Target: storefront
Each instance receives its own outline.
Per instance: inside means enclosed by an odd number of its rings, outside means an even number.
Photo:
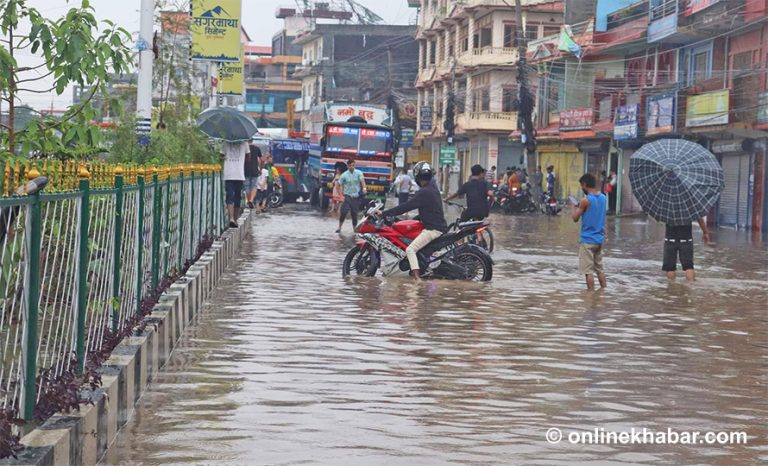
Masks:
[[[544,173],[544,179],[546,179],[546,167],[553,165],[557,179],[556,188],[556,195],[558,199],[563,200],[569,195],[579,196],[581,192],[580,184],[578,180],[582,176],[585,165],[585,159],[584,155],[575,144],[562,144],[540,143],[538,147],[538,159]]]
[[[512,166],[523,167],[524,153],[523,145],[518,142],[512,142],[506,137],[498,137],[498,157],[496,165],[497,167],[497,174],[501,177],[508,166],[509,167],[514,167]]]
[[[739,229],[751,227],[751,207],[753,186],[752,177],[753,154],[744,149],[750,149],[751,142],[740,139],[732,139],[730,140],[715,140],[711,146],[712,152],[716,154],[722,165],[725,185],[716,211],[717,223],[721,226],[733,227]]]

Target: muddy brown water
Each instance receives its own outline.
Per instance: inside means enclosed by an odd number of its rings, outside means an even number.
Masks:
[[[341,279],[340,261],[353,242],[352,234],[334,235],[335,222],[299,205],[258,217],[238,262],[229,270],[196,323],[189,328],[167,366],[144,395],[139,407],[103,460],[105,464],[381,465],[508,464],[768,464],[768,250],[761,237],[725,230],[714,232],[714,246],[695,249],[699,278],[695,284],[668,283],[659,270],[663,228],[643,218],[610,219],[606,258],[609,288],[605,293],[587,293],[577,270],[577,226],[565,218],[493,216],[497,244],[493,282],[487,284],[435,281],[414,285],[404,277]],[[553,426],[565,433],[594,430],[623,431],[646,428],[656,431],[739,431],[748,433],[747,445],[592,445],[546,442],[544,433]]]

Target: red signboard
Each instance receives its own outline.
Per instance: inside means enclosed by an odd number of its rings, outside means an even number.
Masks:
[[[702,10],[719,2],[721,0],[686,0],[686,7],[684,15],[689,16],[694,14]]]
[[[561,110],[559,115],[560,131],[575,131],[588,130],[592,129],[593,119],[593,108],[577,108],[573,109]]]

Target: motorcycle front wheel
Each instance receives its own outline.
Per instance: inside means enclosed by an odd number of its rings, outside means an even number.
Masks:
[[[455,254],[453,261],[465,268],[466,272],[464,279],[475,281],[490,281],[492,278],[492,263],[486,255],[481,251],[476,251],[469,248],[461,248]]]
[[[475,235],[475,241],[477,245],[486,250],[489,254],[493,252],[494,246],[494,238],[490,228],[487,228],[480,233]]]
[[[371,277],[375,276],[379,267],[380,261],[379,252],[368,244],[361,245],[356,245],[347,253],[342,266],[342,276],[346,277],[354,275],[360,276]]]
[[[281,206],[283,202],[283,194],[279,191],[274,191],[270,194],[269,201],[269,207],[272,208],[276,208]]]

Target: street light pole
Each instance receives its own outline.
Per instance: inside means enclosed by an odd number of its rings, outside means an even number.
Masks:
[[[137,91],[137,115],[136,130],[139,143],[146,145],[151,131],[152,102],[153,56],[152,44],[153,26],[154,0],[141,0],[140,19],[140,30],[137,45],[139,52],[138,82]]]

